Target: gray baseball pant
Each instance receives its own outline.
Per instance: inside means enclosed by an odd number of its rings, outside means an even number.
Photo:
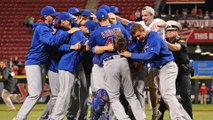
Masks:
[[[96,64],[94,64],[92,69],[91,78],[91,88],[93,92],[96,92],[100,89],[105,89],[105,86],[104,73],[103,67],[99,66]]]
[[[76,104],[70,104],[72,105],[68,108],[68,112],[66,116],[69,118],[73,118],[75,116],[75,119],[80,120],[84,119],[86,117],[87,111],[87,99],[88,95],[87,80],[85,74],[84,69],[81,63],[80,63],[78,67],[79,74],[78,75],[78,80],[76,82],[76,87],[73,89],[72,94],[72,98],[71,96],[72,102],[76,102]],[[73,101],[76,100],[78,101]],[[78,109],[75,108],[77,107]],[[77,112],[77,114],[75,113]],[[74,115],[76,114],[76,116]],[[78,99],[75,99],[76,98]]]
[[[40,98],[43,91],[44,83],[45,85],[46,75],[46,65],[29,65],[25,66],[26,70],[26,74],[28,87],[28,92],[29,94],[25,100],[22,106],[17,115],[14,119],[17,120],[26,120],[28,115]]]
[[[75,81],[76,83],[76,78],[74,74],[70,73],[69,71],[59,70],[59,76],[60,90],[56,101],[55,106],[53,109],[53,111],[51,115],[49,116],[55,120],[59,120],[63,119],[71,101],[71,91],[74,87]]]
[[[131,107],[133,113],[136,119],[137,120],[144,120],[145,118],[144,114],[145,115],[144,111],[141,106],[134,92],[134,91],[131,78],[129,66],[126,58],[114,58],[114,59],[104,62],[104,71],[106,79],[106,89],[108,93],[110,99],[110,103],[114,113],[118,120],[130,120],[129,116],[126,114],[124,108],[120,102],[119,98],[120,94],[120,90],[121,86],[123,88],[123,92],[125,96]]]
[[[46,105],[46,106],[43,112],[42,113],[42,114],[39,119],[40,120],[44,120],[48,118],[48,115],[52,113],[53,108],[55,105],[56,100],[59,92],[60,87],[59,80],[59,76],[57,72],[54,72],[50,70],[48,70],[48,72],[49,86],[51,91],[50,98],[47,104]]]
[[[178,68],[175,62],[171,61],[162,67],[159,72],[159,79],[160,79],[159,83],[161,95],[164,101],[168,106],[169,108],[169,112],[171,120],[191,120],[191,118],[178,101],[178,99],[176,97],[176,87],[175,85],[178,72]]]

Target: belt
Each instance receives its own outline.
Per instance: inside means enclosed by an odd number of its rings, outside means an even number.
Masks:
[[[115,59],[118,59],[122,57],[119,55],[114,55],[109,57],[108,57],[103,60],[103,64],[107,62],[108,61]]]
[[[160,69],[164,66],[169,63],[170,63],[175,61],[169,61],[167,62],[162,65],[156,68]]]

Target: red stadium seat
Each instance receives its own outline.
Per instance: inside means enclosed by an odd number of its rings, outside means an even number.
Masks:
[[[87,0],[29,0],[0,0],[0,17],[1,15],[0,24],[0,57],[8,58],[13,57],[17,55],[20,56],[21,61],[23,62],[24,60],[32,38],[32,28],[28,28],[24,26],[25,17],[28,16],[32,16],[36,19],[35,20],[39,19],[40,15],[40,11],[43,7],[47,5],[51,5],[55,7],[56,11],[66,11],[71,7],[79,7],[80,9],[84,9],[86,4]],[[7,52],[10,48],[11,52]]]

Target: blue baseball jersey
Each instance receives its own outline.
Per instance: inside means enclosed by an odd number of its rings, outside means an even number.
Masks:
[[[168,48],[165,42],[160,35],[156,32],[149,32],[149,33],[145,41],[143,42],[142,47],[143,48],[141,52],[139,53],[132,53],[131,57],[132,59],[141,60],[145,62],[147,65],[147,63],[151,63],[152,66],[150,67],[158,67],[162,66],[171,61],[175,59],[174,58],[171,51]]]
[[[100,55],[94,54],[93,59],[92,60],[93,64],[98,64],[96,65],[102,66],[103,65],[101,59],[100,60]]]
[[[91,48],[95,47],[96,45],[101,46],[105,46],[109,44],[114,44],[115,33],[118,32],[119,32],[123,33],[125,37],[129,40],[130,39],[129,36],[130,36],[128,32],[124,29],[123,28],[118,26],[119,25],[111,25],[113,24],[106,26],[101,26],[99,27],[92,33],[90,38],[88,44],[90,47]],[[103,61],[103,59],[104,59],[113,55],[117,55],[118,53],[115,51],[110,52],[108,51],[103,52],[105,53],[100,54],[100,60]]]
[[[117,21],[116,25],[120,25],[121,27],[125,28],[125,27],[117,17],[116,20]]]
[[[69,36],[68,32],[64,31],[63,34],[53,35],[53,31],[51,27],[43,22],[38,22],[33,25],[33,27],[34,33],[32,39],[31,45],[27,54],[26,57],[25,65],[35,65],[46,64],[49,60],[49,55],[48,50],[50,46],[56,46],[64,43],[68,37]]]
[[[58,65],[58,69],[61,70],[62,70],[68,71],[75,74],[77,71],[77,67],[79,63],[81,60],[83,53],[81,50],[72,50],[68,52],[67,52],[62,56],[60,61]],[[74,33],[73,33],[68,42],[69,45],[74,45],[79,42],[80,42],[82,46],[83,46],[87,39],[84,35],[82,31],[78,31]]]
[[[67,44],[64,44],[60,45],[51,47],[49,51],[50,57],[50,62],[49,62],[47,67],[49,71],[50,70],[54,72],[58,72],[58,64],[62,56],[65,52],[69,52],[70,50],[70,46],[72,45]],[[60,28],[57,28],[56,36],[58,34],[63,34],[65,30],[64,29],[59,27]],[[67,39],[68,42],[69,38],[69,36]]]

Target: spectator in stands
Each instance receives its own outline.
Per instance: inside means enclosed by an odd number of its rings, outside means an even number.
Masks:
[[[199,90],[200,94],[199,92],[200,96],[200,104],[206,104],[207,96],[209,90],[205,83],[202,83],[202,84]]]
[[[182,12],[183,18],[187,18],[188,13],[188,9],[186,8],[182,10]]]
[[[132,13],[129,17],[129,20],[132,21],[136,21],[135,13],[133,11]]]
[[[203,19],[203,13],[202,9],[198,9],[197,16],[199,19]]]
[[[191,11],[191,16],[195,18],[197,14],[197,11],[194,7]]]
[[[179,13],[179,9],[176,9],[175,17],[176,16],[178,18],[180,14]]]
[[[137,12],[136,10],[135,15],[136,21],[142,21],[142,19],[141,14],[139,9],[137,9]]]
[[[20,102],[20,96],[17,94],[12,94],[17,91],[17,79],[15,79],[14,74],[14,73],[11,68],[8,64],[8,61],[6,60],[0,60],[0,66],[2,70],[1,71],[2,78],[4,86],[4,87],[2,91],[1,96],[7,107],[9,111],[16,111],[16,109],[11,100],[11,98],[16,99],[19,104]]]
[[[204,19],[210,19],[209,11],[207,9],[205,12]]]
[[[212,82],[209,89],[210,91],[211,103],[212,105],[213,103],[213,82]]]

